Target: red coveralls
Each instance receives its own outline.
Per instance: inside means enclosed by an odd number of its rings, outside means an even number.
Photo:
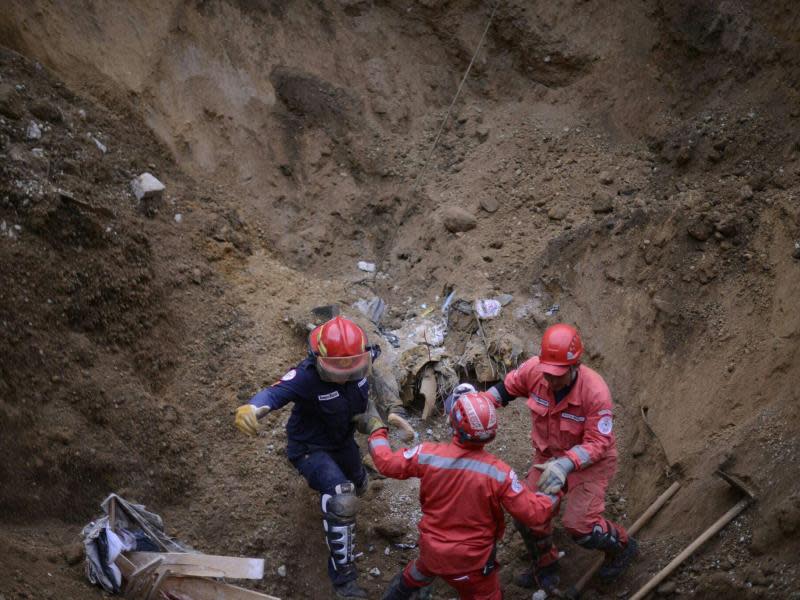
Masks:
[[[553,502],[550,496],[536,494],[522,484],[509,466],[477,445],[463,445],[456,441],[448,444],[424,443],[411,449],[391,450],[385,428],[372,433],[369,439],[369,450],[377,469],[386,476],[398,479],[420,477],[420,500],[423,516],[419,524],[419,557],[407,565],[403,573],[403,580],[410,588],[421,588],[431,584],[435,576],[440,577],[457,590],[461,599],[476,600],[500,600],[502,596],[496,568],[484,574],[484,567],[493,560],[494,544],[502,538],[505,527],[503,507],[518,520],[529,526],[539,526],[551,518]]]
[[[628,535],[622,527],[603,517],[605,491],[617,467],[617,452],[613,427],[613,406],[609,389],[601,376],[585,365],[579,365],[577,376],[567,396],[556,405],[554,394],[540,369],[538,357],[533,357],[505,377],[504,386],[510,395],[526,397],[532,420],[531,437],[534,451],[533,464],[541,464],[552,458],[567,456],[575,464],[575,470],[568,475],[565,490],[566,505],[561,519],[566,530],[577,540],[589,535],[597,525],[606,533],[612,528],[623,545],[627,543]],[[557,560],[558,552],[553,544],[547,543],[542,547],[537,566],[543,567]],[[544,540],[553,534],[552,516],[545,524],[530,528],[536,538]],[[541,470],[532,467],[526,480],[531,489],[536,489]]]

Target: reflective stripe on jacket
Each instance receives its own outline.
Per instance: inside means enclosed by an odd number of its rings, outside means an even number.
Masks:
[[[420,478],[420,500],[423,516],[418,526],[420,533],[420,552],[426,563],[442,575],[465,573],[482,568],[488,561],[496,541],[502,538],[505,526],[503,508],[519,520],[531,526],[541,525],[551,517],[554,501],[552,497],[534,493],[518,479],[513,470],[501,460],[479,447],[468,447],[455,442],[447,444],[435,443],[424,443],[411,449],[391,450],[385,429],[372,433],[369,442],[369,449],[376,467],[383,475],[397,479]]]
[[[503,383],[508,393],[514,396],[527,397],[527,405],[531,411],[532,421],[531,437],[534,448],[543,459],[567,455],[579,470],[606,460],[616,462],[617,453],[613,425],[613,404],[608,386],[600,375],[585,365],[580,365],[572,388],[564,399],[556,405],[554,394],[539,367],[539,357],[533,357],[506,375]]]

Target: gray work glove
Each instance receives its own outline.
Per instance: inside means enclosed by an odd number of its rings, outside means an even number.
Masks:
[[[534,467],[542,470],[537,487],[540,492],[550,495],[558,493],[566,482],[567,476],[574,470],[575,466],[573,462],[568,457],[564,456],[556,459],[553,459],[543,464],[535,464]]]
[[[369,435],[378,430],[387,427],[379,413],[373,401],[370,399],[367,404],[366,412],[354,416],[352,420],[355,424],[356,430],[361,434]]]

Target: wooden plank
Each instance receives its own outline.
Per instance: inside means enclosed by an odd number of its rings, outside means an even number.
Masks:
[[[135,567],[137,569],[131,573],[129,577],[133,579],[140,575],[145,573],[161,564],[164,560],[160,557],[157,557],[143,565]]]
[[[127,557],[123,554],[119,554],[115,562],[115,563],[120,570],[122,574],[125,578],[129,577],[136,569],[137,565],[134,563]]]
[[[280,598],[255,591],[207,579],[190,577],[177,577],[173,575],[162,584],[161,591],[184,594],[195,600],[280,600]]]
[[[170,570],[166,570],[159,573],[147,596],[146,595],[146,600],[154,600],[159,598],[158,592],[160,591],[167,582],[171,574]]]
[[[163,565],[190,565],[210,568],[222,572],[226,578],[239,579],[262,579],[264,574],[264,559],[252,558],[245,558],[189,553],[164,553],[142,552],[131,552],[126,554],[131,561],[137,564],[144,564],[158,557],[163,558]]]
[[[109,519],[109,528],[113,531],[116,527],[116,498],[112,497],[109,502],[109,513],[108,511]]]
[[[169,570],[173,575],[200,577],[222,578],[226,577],[225,572],[220,570],[205,566],[191,565],[170,564],[162,567],[165,570]]]

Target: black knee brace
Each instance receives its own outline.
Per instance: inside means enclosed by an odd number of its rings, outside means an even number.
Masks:
[[[604,551],[602,552],[615,553],[621,551],[623,546],[619,538],[618,532],[614,526],[608,523],[606,532],[600,524],[596,524],[588,535],[578,536],[574,538],[579,545],[587,549]]]
[[[332,565],[337,571],[352,567],[354,559],[355,525],[358,506],[358,500],[355,494],[355,487],[352,483],[348,482],[336,486],[334,495],[323,494],[321,500],[323,516],[323,523],[326,535],[326,540],[331,556]]]

